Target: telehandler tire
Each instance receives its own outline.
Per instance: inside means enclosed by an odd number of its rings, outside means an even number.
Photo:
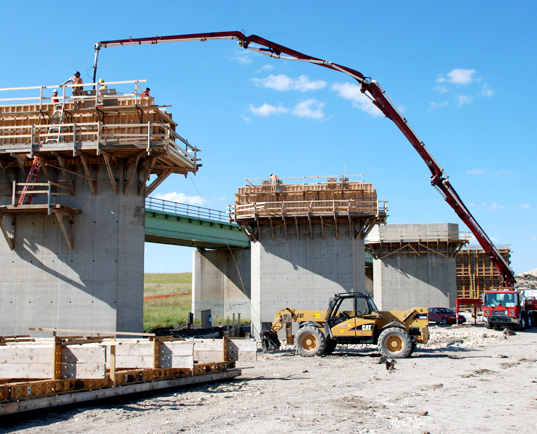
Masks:
[[[412,342],[410,337],[406,331],[397,327],[392,327],[383,331],[378,338],[378,347],[381,354],[387,358],[406,358],[412,353]]]
[[[326,346],[326,339],[322,331],[318,328],[314,326],[305,326],[300,328],[295,336],[295,344],[297,352],[302,356],[309,357],[318,355],[319,356],[324,353]]]

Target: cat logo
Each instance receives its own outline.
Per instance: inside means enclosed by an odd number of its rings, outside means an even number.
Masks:
[[[362,325],[361,329],[363,330],[361,331],[371,331],[372,329],[372,325],[370,324],[365,324],[367,325]]]

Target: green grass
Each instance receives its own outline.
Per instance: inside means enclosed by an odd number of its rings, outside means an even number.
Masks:
[[[158,328],[171,327],[181,324],[185,324],[192,305],[192,295],[184,295],[144,301],[144,332],[150,332]],[[145,274],[144,279],[144,296],[149,296],[191,292],[192,286],[192,277],[191,273],[168,273],[166,274]]]

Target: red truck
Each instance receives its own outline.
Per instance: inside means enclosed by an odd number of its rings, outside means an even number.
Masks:
[[[518,290],[511,288],[492,290],[483,292],[483,318],[486,328],[490,329],[502,326],[514,326],[519,330],[523,330],[531,327],[537,323],[537,297],[536,290]]]

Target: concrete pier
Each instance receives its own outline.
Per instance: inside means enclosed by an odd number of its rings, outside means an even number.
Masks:
[[[250,319],[250,300],[251,294],[250,271],[250,249],[232,249],[212,250],[198,249],[193,252],[192,309],[196,318],[200,319],[201,311],[210,309],[212,317],[224,320],[240,314],[242,319]]]
[[[37,103],[0,106],[0,187],[3,193],[0,197],[0,266],[4,273],[0,285],[0,302],[4,307],[0,320],[0,336],[28,334],[28,328],[51,328],[140,332],[143,325],[143,297],[145,197],[172,173],[185,174],[197,171],[196,148],[190,145],[175,132],[176,124],[154,104],[152,98],[141,98],[136,91],[137,82],[121,82],[135,86],[135,92],[116,92],[109,83],[110,96],[84,91],[76,106],[67,96],[54,104],[46,101],[47,87],[9,90],[38,93]]]
[[[374,259],[373,264],[374,300],[380,310],[401,310],[413,307],[454,307],[457,295],[456,254],[467,241],[467,237],[459,235],[458,224],[442,223],[440,224],[399,224],[381,225],[373,229],[367,238],[366,245]]]
[[[364,183],[361,178],[351,180],[347,177],[324,179],[315,178],[281,179],[271,183],[266,180],[256,183],[248,179],[246,187],[239,189],[234,209],[236,222],[241,225],[251,240],[251,317],[253,334],[258,338],[264,322],[272,322],[274,315],[278,310],[288,307],[303,309],[325,309],[329,299],[335,293],[357,291],[366,291],[366,279],[364,265],[364,238],[375,224],[386,221],[386,210],[384,204],[377,201],[376,193],[371,184]]]

